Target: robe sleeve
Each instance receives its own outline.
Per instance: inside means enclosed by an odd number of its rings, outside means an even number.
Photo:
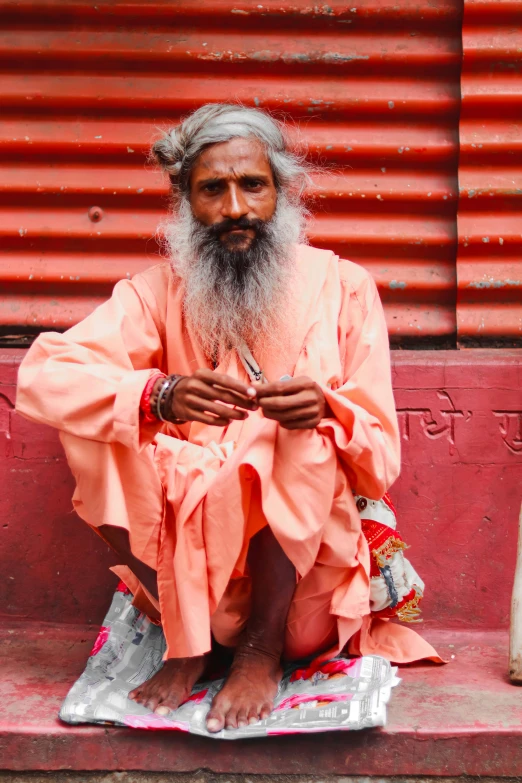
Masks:
[[[392,387],[389,341],[382,305],[374,282],[370,275],[358,267],[359,279],[355,285],[348,279],[354,275],[342,274],[346,262],[340,262],[343,296],[338,324],[339,345],[344,375],[342,384],[336,389],[323,388],[326,398],[336,419],[326,419],[318,426],[321,431],[328,432],[334,443],[353,490],[372,499],[380,499],[396,479],[400,469],[400,439]]]
[[[137,275],[132,281],[122,280],[115,285],[112,297],[81,322],[62,334],[53,332],[41,334],[32,345],[19,369],[16,410],[28,418],[82,438],[106,442],[119,442],[128,447],[139,450],[152,441],[162,423],[144,424],[140,416],[140,403],[142,392],[153,370],[163,368],[162,318],[153,292],[143,275]]]

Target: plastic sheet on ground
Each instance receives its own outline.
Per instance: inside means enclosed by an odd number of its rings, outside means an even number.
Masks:
[[[286,670],[277,695],[273,712],[268,718],[248,727],[211,734],[205,729],[205,719],[213,698],[223,684],[223,678],[197,684],[187,702],[166,716],[159,716],[128,698],[128,693],[149,678],[161,667],[165,644],[162,630],[132,606],[132,595],[120,587],[116,592],[84,671],[67,695],[59,714],[62,721],[72,724],[90,723],[114,725],[153,730],[176,730],[221,739],[253,738],[295,733],[309,733],[342,730],[354,730],[385,725],[387,704],[393,687],[400,682],[393,667],[384,658],[373,656],[352,659],[337,658],[324,662],[306,662],[299,668],[294,665]]]

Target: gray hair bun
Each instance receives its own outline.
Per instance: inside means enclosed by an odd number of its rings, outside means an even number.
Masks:
[[[265,147],[277,188],[283,188],[300,196],[310,180],[307,165],[301,157],[289,151],[284,125],[262,110],[238,105],[214,103],[204,105],[183,120],[180,125],[167,131],[152,147],[152,153],[161,167],[169,176],[175,192],[182,194],[188,194],[191,169],[199,156],[209,145],[228,141],[234,138],[257,138]]]

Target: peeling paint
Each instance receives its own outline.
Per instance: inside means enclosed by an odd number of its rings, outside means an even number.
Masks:
[[[493,288],[497,289],[501,288],[510,287],[522,288],[522,281],[509,279],[503,280],[497,280],[490,278],[489,280],[477,281],[471,281],[467,286],[468,288],[485,289],[489,289]]]
[[[305,53],[284,53],[281,55],[267,51],[253,54],[251,58],[258,60],[272,61],[272,62],[276,61],[280,58],[286,63],[300,62],[301,63],[311,63],[315,59],[312,53],[309,54]]]
[[[390,100],[389,102],[388,100],[388,107],[391,109],[393,109],[395,105],[394,103],[395,102]]]
[[[389,288],[393,290],[400,289],[400,290],[404,290],[407,286],[406,282],[394,280],[391,280],[389,284]]]
[[[369,55],[346,54],[334,53],[323,54],[319,59],[327,63],[341,63],[354,61],[361,60],[368,60],[370,59]]]

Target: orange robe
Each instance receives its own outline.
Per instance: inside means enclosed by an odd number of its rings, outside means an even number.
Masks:
[[[397,662],[437,657],[434,649],[409,628],[370,617],[369,594],[370,555],[351,490],[378,500],[391,485],[399,473],[400,444],[392,390],[388,338],[381,305],[374,282],[364,269],[329,252],[299,245],[292,306],[280,317],[287,344],[284,354],[261,361],[269,381],[286,375],[311,377],[321,385],[335,418],[325,418],[315,430],[287,431],[258,412],[222,428],[195,423],[180,426],[142,423],[139,410],[142,392],[153,370],[187,375],[208,364],[183,317],[181,287],[165,262],[116,285],[111,299],[65,334],[44,333],[34,342],[20,368],[17,410],[27,417],[58,428],[77,486],[72,500],[78,515],[95,528],[106,523],[128,529],[133,554],[158,571],[159,610],[167,644],[167,657],[197,656],[210,650],[212,633],[220,643],[233,646],[248,617],[250,584],[245,562],[249,539],[267,523],[297,570],[297,585],[287,623],[285,656],[296,659],[332,647],[362,654],[377,653]],[[136,593],[136,601],[150,608],[150,598],[127,568],[115,569]],[[217,370],[247,381],[246,374],[235,352]]]

